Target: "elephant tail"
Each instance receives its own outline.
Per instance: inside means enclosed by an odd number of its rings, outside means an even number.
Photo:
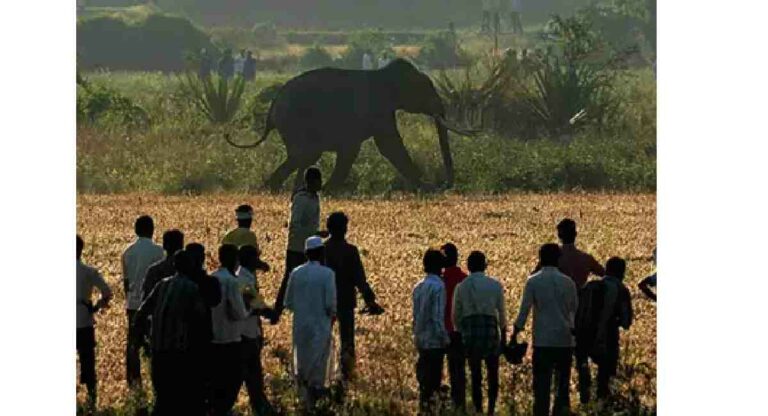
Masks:
[[[274,125],[272,121],[271,113],[272,108],[270,106],[270,111],[267,115],[265,126],[264,130],[262,134],[261,139],[254,143],[245,145],[237,143],[231,140],[229,133],[225,133],[224,137],[227,142],[234,147],[243,149],[250,148],[254,148],[258,146],[262,143],[267,140],[269,133],[274,129]]]

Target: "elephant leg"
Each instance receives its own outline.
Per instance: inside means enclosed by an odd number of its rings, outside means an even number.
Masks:
[[[268,189],[273,192],[279,191],[282,185],[291,173],[298,168],[299,160],[290,154],[287,159],[273,172],[265,184]]]
[[[349,146],[337,152],[337,155],[334,170],[329,180],[325,184],[324,189],[329,190],[338,189],[342,187],[349,174],[354,163],[360,152],[361,144],[350,144]]]
[[[374,140],[379,150],[384,157],[389,160],[392,164],[399,172],[407,180],[413,185],[420,188],[425,188],[425,184],[421,182],[421,172],[412,160],[405,147],[401,137],[397,134],[393,135],[391,134],[386,136],[382,135],[375,136]]]

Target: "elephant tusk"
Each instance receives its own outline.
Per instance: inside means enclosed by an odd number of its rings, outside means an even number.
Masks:
[[[440,124],[444,126],[447,129],[455,133],[466,136],[475,136],[477,135],[482,131],[478,130],[466,130],[455,126],[450,123],[442,117],[438,116],[436,118]]]

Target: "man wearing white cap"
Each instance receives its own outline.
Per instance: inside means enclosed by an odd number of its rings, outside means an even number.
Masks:
[[[243,246],[248,245],[254,246],[258,250],[259,248],[256,235],[251,229],[253,217],[253,208],[249,205],[239,205],[235,211],[235,216],[238,226],[238,227],[227,232],[222,241],[222,245],[227,244],[235,245],[238,249]]]
[[[293,366],[299,392],[299,396],[305,408],[311,409],[319,398],[324,394],[329,383],[329,360],[331,356],[332,324],[336,314],[336,292],[334,271],[320,263],[324,256],[324,246],[321,237],[314,236],[306,239],[305,244],[306,263],[294,269],[289,276],[284,302],[284,306],[294,313],[292,334],[293,346]]]

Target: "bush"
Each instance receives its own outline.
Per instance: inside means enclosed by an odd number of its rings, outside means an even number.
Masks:
[[[149,118],[146,111],[130,99],[110,88],[99,84],[93,84],[81,76],[78,71],[77,78],[76,119],[78,124],[94,125],[103,122],[105,126],[117,126],[129,129],[148,127],[149,123]]]
[[[243,77],[237,76],[230,81],[217,75],[200,78],[196,74],[188,73],[181,79],[180,87],[183,95],[189,98],[192,103],[212,124],[223,124],[231,122],[239,112],[245,84]]]
[[[307,49],[302,55],[299,61],[299,67],[303,70],[307,70],[330,66],[333,65],[333,58],[327,50],[320,46],[316,45]]]
[[[418,61],[424,65],[432,69],[442,69],[459,66],[465,64],[468,60],[465,53],[461,49],[455,33],[446,31],[436,34],[431,34],[424,40],[418,56]]]

